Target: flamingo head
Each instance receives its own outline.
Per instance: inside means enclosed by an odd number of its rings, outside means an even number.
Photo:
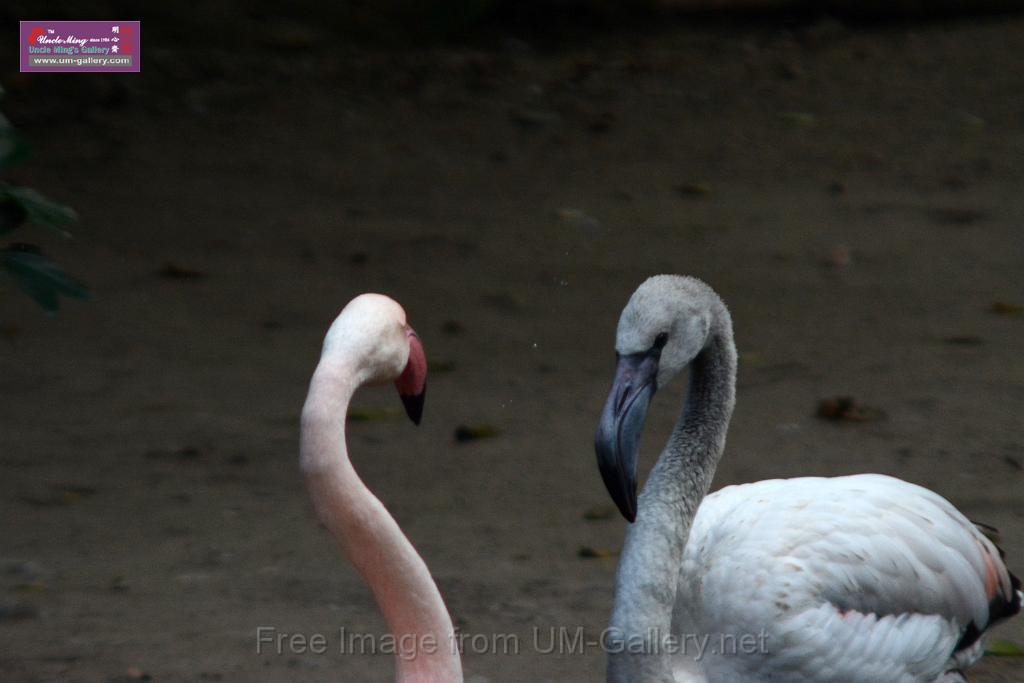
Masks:
[[[656,276],[645,281],[632,296],[620,317],[616,338],[617,364],[611,389],[603,410],[595,437],[595,449],[599,467],[605,486],[624,517],[631,522],[635,521],[637,510],[637,463],[640,441],[650,403],[658,387],[666,384],[690,364],[706,345],[711,322],[708,308],[702,304],[694,279],[675,276]]]
[[[422,416],[426,388],[427,364],[424,350],[419,337],[407,321],[404,309],[392,299],[384,295],[369,293],[354,298],[342,311],[329,330],[324,344],[323,355],[356,359],[356,375],[359,384],[380,384],[394,382],[407,414],[414,423],[419,424]]]

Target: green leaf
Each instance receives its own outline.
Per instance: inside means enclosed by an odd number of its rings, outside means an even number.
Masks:
[[[10,273],[22,290],[49,312],[56,312],[59,308],[59,295],[81,299],[90,299],[91,295],[85,286],[62,271],[58,265],[40,253],[28,250],[8,248],[0,251],[0,266]]]
[[[0,187],[0,201],[6,200],[15,202],[24,210],[28,221],[50,228],[65,236],[70,236],[62,227],[77,220],[77,215],[73,209],[50,200],[45,197],[34,189],[7,185]]]
[[[1010,641],[1004,640],[993,640],[988,643],[984,654],[988,656],[1011,657],[1024,657],[1024,647]]]

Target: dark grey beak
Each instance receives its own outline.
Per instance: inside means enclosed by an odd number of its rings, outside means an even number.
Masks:
[[[605,486],[624,517],[631,522],[635,521],[637,510],[637,454],[649,404],[657,388],[657,376],[660,350],[619,356],[612,388],[603,410],[595,437],[595,448],[599,467]]]

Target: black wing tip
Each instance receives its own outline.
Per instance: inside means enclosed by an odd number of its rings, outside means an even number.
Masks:
[[[1022,584],[1020,579],[1010,571],[1009,576],[1011,583],[1011,589],[1012,595],[1008,605],[1008,609],[1001,618],[1006,618],[1020,613],[1022,608],[1022,598],[1024,598],[1024,592],[1022,592]]]
[[[1014,616],[1022,611],[1022,587],[1021,580],[1011,572],[1007,571],[1010,581],[1011,587],[1009,595],[998,594],[989,602],[989,621],[986,627]]]
[[[1006,596],[999,593],[989,604],[989,620],[985,628],[992,624],[1020,613],[1022,606],[1022,587],[1021,580],[1007,569],[1011,585],[1010,595]],[[988,524],[971,520],[972,524],[990,541],[995,548],[1001,560],[1005,563],[1006,555],[1001,545],[1001,538],[998,528]]]
[[[1021,581],[1014,573],[1008,572],[1011,584],[1010,596],[998,595],[989,602],[989,615],[988,620],[984,627],[979,629],[972,620],[968,625],[954,649],[954,653],[967,649],[980,639],[983,634],[994,625],[1016,615],[1021,611],[1022,601]]]

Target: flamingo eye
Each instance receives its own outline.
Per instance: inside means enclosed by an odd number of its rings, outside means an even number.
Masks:
[[[658,349],[662,349],[666,344],[668,340],[668,332],[663,332],[658,334],[654,342],[654,348]]]

